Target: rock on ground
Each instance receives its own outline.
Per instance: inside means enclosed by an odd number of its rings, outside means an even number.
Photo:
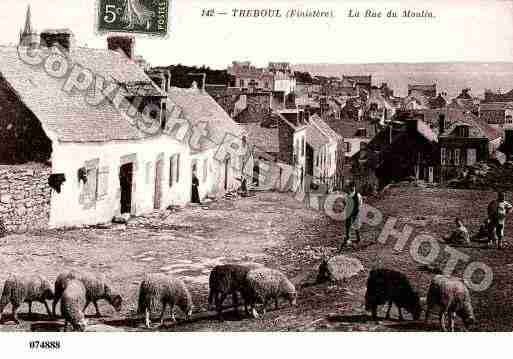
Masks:
[[[335,282],[343,282],[348,279],[356,275],[360,272],[364,270],[362,263],[358,259],[344,255],[338,255],[326,260],[323,260],[319,268],[317,280],[319,282],[324,282],[328,281]]]

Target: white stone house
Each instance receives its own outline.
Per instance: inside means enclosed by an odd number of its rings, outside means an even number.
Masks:
[[[133,38],[117,37],[109,40],[109,49],[76,48],[70,40],[71,34],[54,31],[45,33],[52,42],[60,45],[70,71],[59,76],[49,70],[48,60],[59,55],[56,49],[41,48],[29,53],[42,59],[41,65],[28,64],[20,58],[19,47],[0,47],[0,89],[6,114],[0,122],[0,130],[4,139],[1,145],[4,159],[15,159],[19,162],[41,162],[50,165],[53,178],[48,223],[49,227],[88,225],[111,221],[114,216],[124,213],[138,215],[171,205],[184,205],[190,201],[191,183],[190,147],[160,131],[165,126],[162,108],[167,95],[159,89],[133,60]],[[86,88],[66,90],[72,69],[81,69],[93,75],[91,85]],[[87,99],[101,98],[101,89],[107,89],[110,84],[115,91],[98,103]],[[142,105],[151,103],[158,109],[142,116]],[[125,104],[138,103],[133,113],[125,111],[119,103]]]

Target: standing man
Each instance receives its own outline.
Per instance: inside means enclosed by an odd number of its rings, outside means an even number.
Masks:
[[[360,242],[360,225],[361,227],[360,218],[360,211],[363,205],[363,200],[361,194],[357,192],[355,183],[351,181],[346,186],[347,190],[347,194],[345,200],[344,214],[345,222],[345,237],[343,242],[339,250],[340,252],[346,245],[350,244],[350,234],[352,228],[356,231],[356,243]]]
[[[505,194],[502,192],[498,192],[497,200],[491,202],[488,206],[488,214],[490,222],[490,235],[493,241],[497,238],[497,248],[502,250],[502,243],[504,235],[504,231],[506,215],[513,209],[513,207],[510,203],[505,200]]]

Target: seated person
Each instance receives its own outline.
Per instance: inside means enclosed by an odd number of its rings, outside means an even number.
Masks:
[[[452,244],[469,244],[470,242],[470,238],[469,233],[466,227],[464,226],[462,221],[459,218],[455,218],[455,223],[457,227],[451,234],[449,237],[444,237],[444,239],[447,243]]]

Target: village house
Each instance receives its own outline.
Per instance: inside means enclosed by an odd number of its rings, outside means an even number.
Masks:
[[[279,112],[280,120],[278,123],[279,145],[279,152],[278,161],[290,166],[293,171],[291,178],[291,188],[294,190],[299,189],[304,190],[304,181],[306,174],[306,139],[307,123],[305,119],[304,111],[294,109],[292,110],[283,110]],[[281,183],[282,188],[285,185]]]
[[[343,138],[338,134],[325,122],[317,114],[307,117],[306,144],[306,157],[305,161],[306,169],[306,175],[311,177],[315,183],[328,184],[328,190],[332,190],[337,185],[342,176],[342,172],[344,163],[344,157]]]
[[[169,127],[168,136],[189,139],[190,153],[189,167],[184,169],[188,173],[195,173],[200,183],[199,188],[200,200],[208,196],[213,196],[238,189],[243,178],[251,177],[252,165],[252,155],[248,150],[246,142],[246,134],[243,128],[233,121],[217,102],[205,91],[199,89],[194,82],[192,88],[186,89],[171,87],[167,93],[168,121]],[[184,136],[183,125],[192,136]],[[239,147],[233,149],[232,144]],[[201,133],[201,137],[194,133]]]
[[[427,97],[428,98],[433,98],[437,96],[437,92],[436,83],[431,85],[425,84],[408,84],[408,96],[412,94],[413,92],[417,92]]]
[[[349,88],[351,87],[365,90],[367,94],[370,94],[372,85],[372,76],[370,75],[343,75],[341,83],[341,86],[345,88]]]
[[[513,102],[513,89],[505,93],[500,93],[491,91],[490,89],[486,89],[484,93],[484,98],[483,103],[498,102]]]
[[[479,104],[479,117],[487,123],[497,128],[501,128],[507,125],[513,124],[513,102],[488,102]]]
[[[440,116],[438,128],[440,133],[439,137],[441,176],[441,181],[445,181],[460,174],[466,166],[472,166],[477,162],[486,161],[492,156],[501,144],[501,133],[496,129],[474,115],[467,112],[462,120],[452,121],[447,124],[443,114]]]
[[[352,170],[356,181],[361,186],[383,187],[390,183],[412,178],[429,182],[434,182],[438,177],[437,169],[438,159],[438,141],[436,135],[429,126],[419,119],[411,119],[403,122],[393,122],[380,132],[363,148],[353,156],[353,166]]]
[[[161,130],[166,124],[165,108],[166,96],[133,60],[135,40],[131,37],[113,36],[108,38],[108,49],[94,49],[75,46],[73,35],[69,30],[48,30],[41,33],[41,47],[29,50],[42,59],[59,55],[73,66],[90,70],[96,77],[89,88],[81,94],[77,89],[65,90],[66,78],[49,75],[42,67],[25,63],[20,57],[20,51],[28,51],[26,46],[0,48],[0,89],[4,115],[0,120],[2,136],[1,162],[13,165],[36,161],[48,167],[48,198],[43,199],[49,203],[48,210],[37,223],[41,227],[55,227],[96,224],[111,221],[113,217],[122,214],[138,215],[171,205],[183,205],[189,202],[191,183],[188,145],[163,134]],[[115,95],[92,105],[92,99],[103,95],[95,91],[99,77],[115,84],[119,90]],[[10,218],[6,221],[12,230],[20,230],[23,218]],[[115,106],[113,101],[132,103],[132,115]],[[151,103],[156,109],[143,117],[141,110]],[[26,196],[30,196],[32,183],[26,182]],[[16,206],[23,202],[18,200]]]
[[[246,90],[261,90],[272,91],[274,86],[273,81],[274,77],[273,74],[266,69],[254,67],[249,61],[238,62],[233,60],[231,67],[230,65],[227,70],[230,75],[233,76],[233,82],[232,86],[235,87]]]

